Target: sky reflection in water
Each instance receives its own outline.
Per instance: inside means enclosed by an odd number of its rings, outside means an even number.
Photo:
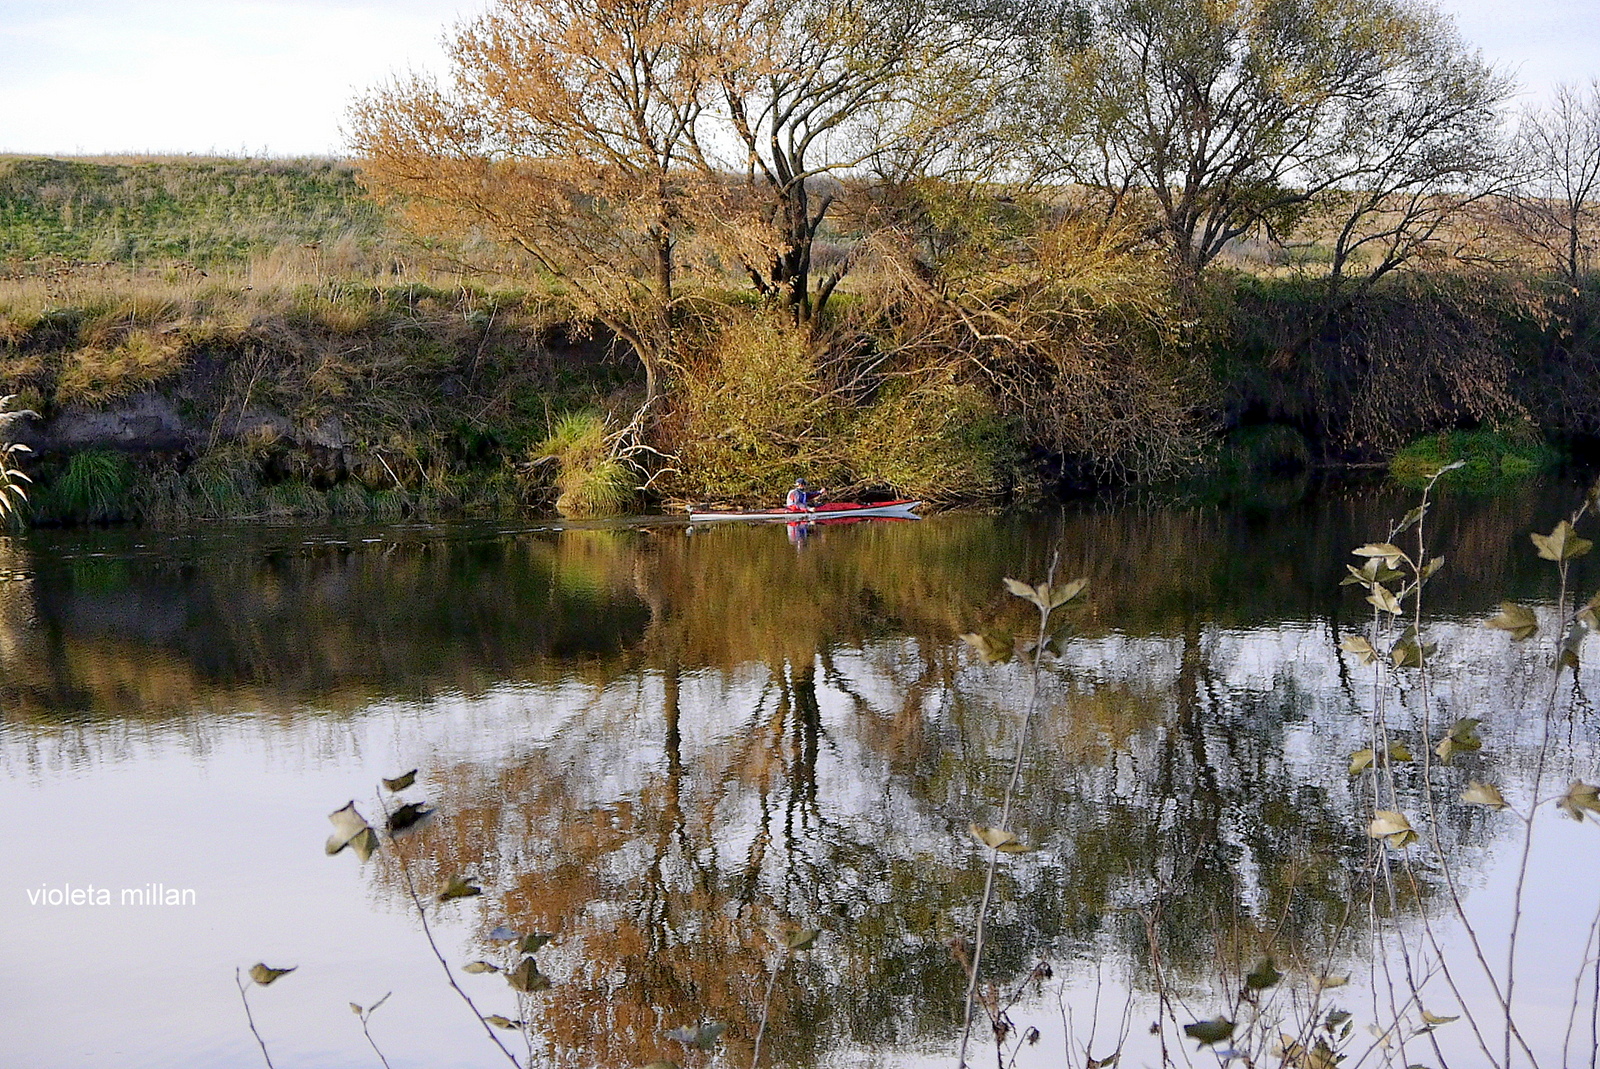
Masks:
[[[426,889],[472,872],[486,894],[436,908],[441,947],[455,965],[498,953],[486,933],[499,923],[558,935],[538,959],[555,984],[534,1000],[536,1054],[579,1064],[640,1065],[662,1057],[693,1062],[662,1030],[723,1020],[728,1064],[747,1064],[779,931],[823,928],[817,947],[784,963],[774,984],[764,1049],[787,1065],[952,1065],[963,979],[950,942],[970,934],[984,873],[966,824],[996,820],[1023,687],[1019,666],[985,667],[958,636],[969,629],[1021,629],[1026,608],[1001,590],[1002,576],[1038,577],[1058,547],[1064,573],[1092,580],[1029,745],[1015,830],[1038,850],[1005,863],[994,921],[993,976],[1015,985],[1042,959],[1056,974],[1011,1013],[1045,1035],[1016,1065],[1060,1065],[1068,1009],[1080,1059],[1097,982],[1103,986],[1093,1056],[1115,1049],[1129,981],[1136,990],[1124,1063],[1155,1060],[1146,942],[1156,932],[1185,1021],[1214,1015],[1218,928],[1261,934],[1288,920],[1272,951],[1291,978],[1323,962],[1366,854],[1365,814],[1344,765],[1364,739],[1371,684],[1335,653],[1336,636],[1363,624],[1364,605],[1336,586],[1351,547],[1376,537],[1412,503],[1403,493],[1335,490],[1273,513],[1135,504],[1021,518],[958,516],[827,529],[796,547],[780,528],[512,531],[483,526],[35,534],[0,545],[0,605],[0,917],[0,1049],[28,1065],[240,1065],[257,1057],[231,982],[236,965],[301,966],[251,1002],[279,1065],[347,1066],[374,1060],[348,1007],[394,991],[372,1028],[394,1065],[491,1065],[499,1056],[444,983],[415,924],[393,855],[323,857],[326,814],[352,798],[375,819],[375,782],[412,766],[439,815],[406,842],[414,878]],[[1487,748],[1450,776],[1497,776],[1511,799],[1531,777],[1535,654],[1480,626],[1502,597],[1549,603],[1555,586],[1525,538],[1569,509],[1577,494],[1554,487],[1508,499],[1443,501],[1432,527],[1451,564],[1428,592],[1445,674],[1433,721],[1480,716]],[[1597,828],[1541,818],[1519,984],[1530,1031],[1558,1049],[1593,894],[1568,895],[1572,872],[1595,872]],[[1443,820],[1473,908],[1493,917],[1513,879],[1510,820],[1465,807]],[[154,883],[196,891],[194,906],[33,906],[28,896],[63,887],[145,888]],[[1357,916],[1332,957],[1355,981],[1336,1001],[1371,1021],[1368,935]],[[1594,773],[1594,720],[1581,715],[1559,747],[1551,780]],[[519,1014],[501,977],[462,977],[486,1013]],[[1448,1049],[1476,1051],[1459,1024]],[[1503,924],[1485,922],[1491,956]]]

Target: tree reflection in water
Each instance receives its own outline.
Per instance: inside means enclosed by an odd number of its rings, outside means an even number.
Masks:
[[[945,1045],[958,1025],[965,978],[953,945],[973,929],[983,862],[965,827],[997,814],[1013,737],[1019,668],[984,666],[958,639],[963,631],[1020,629],[1027,617],[1000,588],[1004,575],[1034,576],[1057,548],[1069,574],[1090,576],[1092,597],[1050,679],[1011,828],[1037,849],[1004,865],[984,971],[1010,985],[1048,959],[1070,983],[1109,961],[1117,983],[1148,987],[1157,950],[1169,984],[1193,994],[1214,990],[1220,970],[1235,982],[1269,951],[1286,974],[1303,976],[1358,950],[1366,824],[1343,767],[1362,739],[1367,700],[1333,648],[1350,612],[1336,587],[1349,548],[1381,530],[1401,499],[1371,492],[1325,498],[1269,518],[1202,508],[1139,505],[1030,518],[958,517],[822,531],[797,555],[780,529],[507,532],[473,529],[373,533],[374,541],[271,530],[181,549],[126,546],[91,559],[69,538],[35,540],[32,583],[0,587],[0,709],[60,747],[94,748],[128,720],[176,720],[203,737],[209,714],[259,709],[267,732],[311,719],[363,717],[377,701],[452,696],[517,703],[525,727],[492,739],[438,740],[411,756],[440,815],[412,838],[413,875],[428,887],[470,870],[483,884],[481,935],[500,924],[558,936],[539,958],[555,985],[533,999],[535,1039],[558,1064],[629,1065],[685,1055],[662,1035],[674,1026],[721,1020],[732,1063],[746,1063],[774,968],[763,1057],[775,1064],[826,1064],[844,1048]],[[1520,540],[1567,499],[1531,492],[1522,499],[1444,504],[1437,527],[1453,558],[1430,607],[1446,632],[1444,659],[1482,664],[1492,647],[1468,622],[1502,597],[1548,598],[1548,578],[1525,562]],[[1448,698],[1512,738],[1522,674],[1472,671]],[[1485,851],[1482,815],[1464,814],[1445,833]],[[800,927],[824,930],[814,950],[786,956],[779,940]],[[386,895],[403,896],[394,859],[381,852],[373,874]]]

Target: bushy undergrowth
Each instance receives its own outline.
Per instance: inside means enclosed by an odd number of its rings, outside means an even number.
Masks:
[[[1294,426],[1327,458],[1365,460],[1391,457],[1408,443],[1465,425],[1526,424],[1546,440],[1600,433],[1600,413],[1591,386],[1600,355],[1600,339],[1595,330],[1600,293],[1559,292],[1529,277],[1506,274],[1487,276],[1412,272],[1330,306],[1321,279],[1266,279],[1242,275],[1219,277],[1206,293],[1200,328],[1222,390],[1225,422],[1272,420]]]
[[[986,503],[1004,499],[1028,480],[1016,423],[1003,415],[992,398],[956,378],[947,368],[883,371],[885,360],[869,346],[845,344],[838,336],[820,338],[776,316],[755,312],[728,323],[704,355],[684,365],[665,428],[665,442],[677,459],[658,484],[667,496],[714,502],[779,501],[794,479],[802,476],[840,496],[882,492],[941,504]]]

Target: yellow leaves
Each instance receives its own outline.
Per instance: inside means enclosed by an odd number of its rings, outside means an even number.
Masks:
[[[1593,548],[1593,542],[1577,535],[1571,521],[1561,520],[1549,535],[1530,534],[1530,538],[1535,546],[1539,557],[1556,562],[1564,562],[1586,554]]]
[[[1580,780],[1571,782],[1567,791],[1557,802],[1558,807],[1575,820],[1583,821],[1588,814],[1600,814],[1600,788],[1586,783]]]
[[[325,852],[329,855],[336,855],[348,846],[355,851],[360,860],[365,861],[377,850],[379,843],[377,835],[352,802],[330,814],[328,818],[336,830],[325,843]]]
[[[1487,626],[1507,631],[1513,641],[1519,641],[1531,636],[1537,631],[1537,620],[1534,613],[1526,607],[1508,601],[1501,603],[1501,611],[1487,621]]]
[[[985,663],[991,664],[1009,661],[1014,653],[1015,647],[1014,640],[1009,636],[991,632],[982,633],[964,633],[960,635],[961,639],[976,650]]]
[[[1403,550],[1389,543],[1373,543],[1358,548],[1352,551],[1355,555],[1372,559],[1379,559],[1387,567],[1392,569],[1397,568],[1401,562],[1409,562],[1409,558]]]
[[[820,929],[802,929],[787,933],[781,940],[783,946],[792,953],[810,949],[815,943],[820,934]]]
[[[1367,830],[1368,837],[1384,840],[1391,848],[1402,849],[1417,841],[1419,837],[1407,818],[1402,812],[1391,810],[1376,810],[1374,817]]]
[[[1000,829],[982,826],[972,822],[968,827],[972,835],[985,845],[999,852],[1006,853],[1021,853],[1026,852],[1030,849],[1021,842],[1014,833]]]
[[[439,893],[437,897],[440,902],[450,901],[454,899],[477,896],[482,894],[482,889],[466,877],[456,876],[450,880],[444,890]]]
[[[1356,655],[1361,664],[1366,665],[1375,663],[1380,656],[1369,640],[1362,636],[1348,636],[1340,642],[1339,649]]]
[[[1470,804],[1483,805],[1495,810],[1506,809],[1508,806],[1497,786],[1474,780],[1469,782],[1468,788],[1461,793],[1460,801]]]
[[[1454,722],[1434,749],[1443,764],[1450,764],[1457,753],[1479,751],[1482,747],[1482,741],[1476,730],[1479,720],[1475,718],[1461,718]]]
[[[1353,775],[1357,774],[1373,764],[1376,755],[1373,749],[1369,747],[1353,752],[1350,757],[1349,774]],[[1414,760],[1414,756],[1404,743],[1398,740],[1388,744],[1387,753],[1390,762],[1408,762]]]
[[[1400,602],[1388,588],[1379,585],[1372,588],[1372,592],[1365,600],[1382,611],[1398,616],[1403,611]]]
[[[249,975],[252,981],[258,985],[265,986],[269,985],[278,979],[294,971],[297,967],[276,968],[267,966],[263,963],[257,962],[249,971]]]
[[[1014,595],[1029,601],[1045,612],[1049,612],[1075,599],[1087,585],[1087,578],[1080,578],[1058,586],[1054,586],[1047,582],[1035,586],[1010,578],[1005,578],[1004,583],[1009,591]]]

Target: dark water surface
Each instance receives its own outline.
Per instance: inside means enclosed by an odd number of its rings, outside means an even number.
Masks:
[[[965,977],[957,957],[975,922],[985,862],[967,824],[997,822],[1027,678],[1019,665],[986,666],[959,635],[1027,627],[1026,606],[1002,590],[1002,577],[1040,578],[1052,556],[1091,585],[1042,693],[1012,825],[1035,850],[1001,866],[985,974],[1009,989],[1049,962],[1009,1014],[1018,1028],[1042,1030],[1017,1066],[1076,1065],[1122,1046],[1125,1065],[1154,1064],[1175,1025],[1218,1013],[1231,946],[1248,969],[1268,941],[1282,970],[1284,1015],[1328,962],[1353,982],[1323,1000],[1374,1020],[1373,973],[1393,956],[1363,922],[1370,810],[1345,766],[1367,737],[1372,682],[1336,644],[1368,619],[1359,595],[1337,585],[1352,547],[1381,537],[1414,495],[1375,488],[1331,488],[1275,511],[1130,503],[1016,517],[958,515],[824,528],[796,545],[784,527],[556,529],[535,524],[35,533],[0,544],[0,1066],[230,1066],[260,1063],[233,977],[258,960],[299,970],[249,999],[277,1066],[377,1065],[349,1005],[392,995],[370,1024],[393,1067],[508,1064],[445,982],[416,918],[394,850],[325,857],[326,814],[351,800],[376,819],[378,778],[421,769],[405,800],[428,800],[439,812],[403,841],[410,873],[425,898],[467,873],[484,894],[428,907],[438,945],[452,965],[508,959],[491,928],[554,933],[537,960],[553,986],[522,1003],[498,974],[456,975],[485,1013],[530,1020],[529,1034],[501,1033],[524,1063],[747,1065],[765,1001],[764,1065],[954,1065]],[[1480,717],[1486,748],[1440,776],[1496,779],[1514,803],[1533,781],[1539,653],[1481,625],[1504,597],[1549,607],[1557,581],[1527,541],[1577,504],[1577,488],[1552,485],[1497,499],[1445,498],[1429,521],[1449,565],[1430,586],[1426,615],[1443,677],[1431,721]],[[1518,1015],[1556,1065],[1600,875],[1600,827],[1540,817],[1519,959]],[[1465,806],[1440,818],[1489,958],[1501,959],[1520,839],[1511,817]],[[1596,772],[1585,666],[1544,785]],[[687,1051],[663,1031],[707,1021],[728,1025],[716,1052]],[[823,930],[813,949],[785,958],[773,938],[802,927]],[[1167,970],[1167,1012],[1152,997],[1152,939]],[[1456,1023],[1446,1045],[1470,1065],[1478,1047]],[[1435,913],[1444,949],[1465,952],[1460,926]],[[110,903],[70,905],[70,889],[107,889]],[[123,901],[127,890],[179,897],[172,906]],[[994,1064],[987,1026],[978,1028],[976,1064]],[[1426,1008],[1457,1014],[1440,979]],[[1582,598],[1596,585],[1586,559],[1575,572]],[[1485,988],[1463,968],[1458,985],[1469,1000]],[[1389,717],[1410,724],[1409,689]]]

